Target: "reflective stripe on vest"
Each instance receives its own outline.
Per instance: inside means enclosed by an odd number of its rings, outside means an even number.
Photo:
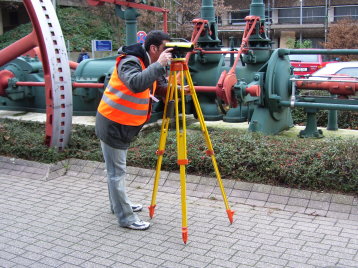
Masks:
[[[120,55],[117,59],[115,68],[112,74],[111,78],[107,87],[103,94],[101,101],[98,108],[98,112],[107,118],[115,122],[126,125],[137,126],[144,124],[150,118],[150,90],[149,88],[139,93],[134,93],[128,89],[118,76],[118,70],[117,68],[120,61],[125,55]],[[143,70],[145,69],[145,65],[141,59],[139,59]],[[153,83],[153,90],[155,92],[156,82]]]

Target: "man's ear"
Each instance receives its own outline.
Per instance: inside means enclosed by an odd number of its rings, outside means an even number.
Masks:
[[[150,45],[150,51],[151,53],[155,53],[157,48],[155,45]]]

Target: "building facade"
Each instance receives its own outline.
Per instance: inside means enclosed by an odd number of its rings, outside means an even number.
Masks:
[[[266,23],[269,37],[274,41],[274,47],[286,47],[288,39],[303,40],[311,40],[314,48],[320,48],[327,39],[328,30],[332,24],[343,18],[350,18],[358,21],[358,0],[264,0],[266,11]],[[233,10],[229,12],[221,18],[219,26],[219,35],[223,41],[224,45],[228,44],[228,36],[232,36],[240,42],[245,23],[244,19],[249,13],[251,0],[243,0],[239,1],[233,0],[226,0],[226,3],[231,6]]]

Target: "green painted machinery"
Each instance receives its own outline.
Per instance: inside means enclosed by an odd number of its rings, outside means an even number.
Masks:
[[[3,90],[0,99],[1,109],[6,110],[17,110],[31,112],[46,112],[46,98],[44,88],[44,76],[41,62],[37,57],[33,58],[24,56],[17,58],[1,68],[0,70],[7,70],[14,74],[13,78],[9,79],[7,88]],[[71,80],[72,84],[73,112],[74,115],[95,115],[95,113],[104,90],[104,82],[108,79],[114,68],[115,57],[109,57],[97,59],[85,60],[79,64],[75,71],[72,71],[71,77],[66,77]],[[97,88],[89,87],[81,87],[81,84],[97,84]],[[27,81],[32,85],[16,85],[20,81]]]
[[[208,22],[204,32],[199,38],[198,45],[206,51],[197,53],[190,58],[189,65],[193,80],[195,85],[205,86],[216,85],[216,93],[198,93],[205,120],[222,120],[228,122],[236,122],[249,121],[249,131],[258,132],[270,135],[276,134],[293,126],[293,122],[290,109],[302,106],[307,114],[307,122],[306,129],[300,132],[300,137],[322,137],[317,127],[315,115],[319,110],[331,110],[330,119],[335,110],[358,110],[358,100],[354,97],[356,90],[355,81],[345,86],[351,88],[348,92],[335,90],[335,94],[323,97],[306,96],[295,89],[300,79],[293,75],[293,69],[288,58],[288,54],[330,54],[334,55],[345,54],[358,54],[358,50],[316,50],[307,50],[271,49],[271,40],[267,37],[264,18],[265,8],[263,0],[253,0],[250,7],[250,14],[246,19],[247,23],[245,31],[252,26],[255,17],[259,17],[252,32],[247,32],[248,40],[245,44],[245,32],[241,48],[243,48],[239,55],[242,66],[229,67],[225,65],[222,55],[204,54],[213,50],[220,49],[213,17],[213,1],[203,1],[202,16]],[[237,81],[225,89],[226,80],[221,81],[222,73],[234,68]],[[331,85],[321,89],[329,92],[330,88],[339,87],[333,80]],[[228,110],[219,109],[224,101],[231,106]],[[305,81],[306,90],[315,89],[309,82]],[[251,94],[252,90],[261,92],[258,94]],[[330,125],[328,129],[337,129]]]

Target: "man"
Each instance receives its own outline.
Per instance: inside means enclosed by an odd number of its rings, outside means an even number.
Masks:
[[[77,62],[78,63],[79,63],[83,60],[85,59],[89,59],[90,58],[88,54],[89,53],[87,53],[85,48],[83,48],[82,47],[81,52],[78,57]]]
[[[165,92],[166,86],[166,81],[164,75],[167,73],[165,68],[171,60],[172,56],[170,52],[172,48],[165,49],[165,43],[170,41],[169,35],[161,31],[151,31],[147,36],[144,44],[136,44],[122,47],[119,51],[119,55],[116,61],[116,65],[98,108],[96,118],[96,133],[100,140],[107,171],[107,178],[110,204],[112,212],[116,215],[120,226],[136,230],[145,230],[150,227],[150,223],[142,221],[138,217],[134,212],[142,210],[142,205],[136,205],[131,203],[127,196],[125,188],[126,164],[126,157],[128,148],[131,142],[141,129],[150,116],[151,110],[151,99],[156,91]]]

